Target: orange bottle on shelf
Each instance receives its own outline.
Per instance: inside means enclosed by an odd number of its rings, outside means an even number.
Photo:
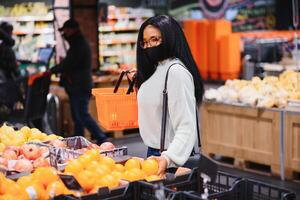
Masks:
[[[199,20],[197,26],[197,34],[199,39],[198,39],[196,52],[197,56],[196,57],[196,61],[198,68],[203,80],[207,80],[208,78],[208,23],[209,25],[208,20]]]
[[[188,43],[195,60],[196,45],[197,43],[197,20],[185,20],[183,23],[183,29]]]
[[[219,68],[220,64],[219,57],[219,51],[218,42],[222,36],[228,35],[232,33],[232,27],[231,22],[223,19],[219,19],[221,20],[211,20],[209,21],[208,30],[208,63],[209,69],[208,67],[209,75],[210,79],[214,80],[218,80],[219,78]]]
[[[184,33],[188,43],[194,59],[197,65],[199,65],[199,56],[200,56],[197,51],[198,51],[198,47],[197,47],[199,43],[198,28],[198,24],[199,20],[187,20],[183,22],[183,27]]]
[[[219,66],[220,78],[221,80],[234,79],[238,78],[241,70],[241,42],[239,34],[229,34],[231,35],[226,35],[221,37],[219,41],[219,60],[220,64]]]

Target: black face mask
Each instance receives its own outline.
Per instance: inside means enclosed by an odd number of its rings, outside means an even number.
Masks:
[[[158,64],[158,62],[164,60],[165,58],[165,53],[164,53],[162,44],[158,44],[160,45],[144,49],[147,56],[150,61],[154,64]]]

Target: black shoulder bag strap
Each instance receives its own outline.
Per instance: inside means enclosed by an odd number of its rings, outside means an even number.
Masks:
[[[183,166],[191,169],[198,168],[199,174],[200,172],[201,178],[204,174],[205,177],[210,179],[209,182],[214,182],[216,178],[218,167],[217,163],[208,157],[202,154],[201,154],[200,150],[201,146],[199,125],[198,118],[198,113],[197,104],[195,105],[196,113],[197,135],[199,151],[194,153],[196,154],[192,156],[191,156]],[[186,67],[179,63],[174,63],[168,68],[165,79],[163,94],[163,111],[162,115],[161,134],[161,141],[160,150],[161,152],[165,150],[164,147],[165,140],[166,126],[166,122],[168,106],[168,97],[167,86],[168,74],[170,69],[173,65],[178,64],[184,67]]]
[[[186,67],[179,63],[173,63],[168,69],[166,74],[164,86],[163,95],[163,105],[162,114],[161,133],[160,150],[162,153],[165,149],[165,141],[166,127],[166,123],[168,107],[168,97],[167,84],[169,71],[171,68],[173,66],[177,64],[180,65],[185,68]],[[197,104],[195,104],[196,116],[197,135],[199,151],[200,154],[200,149],[201,145],[199,125],[198,118],[198,113]],[[196,153],[198,153],[197,151]]]

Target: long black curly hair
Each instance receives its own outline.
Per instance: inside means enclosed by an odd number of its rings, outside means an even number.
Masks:
[[[164,58],[177,58],[181,60],[184,64],[193,77],[195,89],[195,96],[197,104],[201,104],[204,91],[204,88],[202,80],[196,64],[193,58],[189,47],[184,34],[179,24],[176,20],[169,16],[165,15],[160,15],[149,18],[141,25],[138,35],[137,44],[140,44],[143,40],[143,33],[146,26],[151,25],[157,28],[161,31],[162,39],[163,50]],[[151,77],[156,69],[156,66],[152,64],[148,59],[143,48],[139,45],[137,45],[137,85],[138,89],[149,77]]]

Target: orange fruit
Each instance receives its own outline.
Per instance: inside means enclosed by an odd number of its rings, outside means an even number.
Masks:
[[[125,171],[125,167],[121,164],[116,164],[115,167],[114,171],[115,169],[115,171],[124,172]]]
[[[90,164],[89,163],[93,161],[93,156],[89,154],[83,154],[85,155],[81,155],[77,160],[84,166],[82,167],[86,167]]]
[[[0,200],[14,200],[17,198],[13,195],[9,194],[4,194],[6,195],[1,195],[0,198]]]
[[[125,164],[125,169],[128,170],[135,168],[136,168],[140,169],[141,167],[140,161],[136,159],[132,158],[128,160],[127,160]]]
[[[124,172],[123,177],[126,180],[131,181],[135,181],[140,180],[145,178],[145,176],[144,172],[140,169],[137,168],[133,168]]]
[[[30,198],[31,199],[37,199],[46,200],[50,199],[50,198],[46,191],[42,185],[37,183],[33,183],[33,184],[25,188],[26,191]]]
[[[18,199],[23,200],[29,200],[29,197],[24,188],[19,185],[15,182],[11,180],[5,180],[7,181],[0,183],[2,184],[6,184],[4,185],[3,185],[5,190],[4,195],[13,195],[18,197]]]
[[[145,180],[149,182],[154,181],[161,180],[161,177],[157,175],[152,175],[148,176],[144,179],[147,179]]]
[[[91,149],[87,151],[86,150],[85,155],[89,155],[92,159],[94,161],[99,161],[101,158],[102,157],[99,151],[100,150],[95,149]]]
[[[145,160],[142,164],[142,169],[148,176],[157,174],[159,166],[158,167],[158,162],[156,160],[152,159],[149,159]]]
[[[105,165],[101,165],[94,171],[95,173],[95,175],[99,176],[103,176],[110,173],[111,172],[109,167]]]
[[[114,171],[111,173],[112,177],[113,175],[115,179],[116,178],[118,180],[120,180],[122,178],[123,174],[123,173],[118,171]]]
[[[108,187],[110,189],[114,188],[119,186],[119,181],[113,176],[109,174],[108,174],[104,176],[97,182],[97,183],[102,186],[104,187]]]
[[[76,179],[84,190],[88,192],[89,191],[92,189],[93,189],[95,182],[95,177],[94,173],[87,170],[84,170],[82,171],[78,174],[76,175]]]
[[[40,182],[36,179],[32,176],[34,175],[28,175],[30,176],[25,176],[21,177],[17,180],[17,184],[24,188],[28,187],[34,184],[40,184]]]
[[[101,166],[99,162],[95,161],[94,161],[90,162],[90,163],[86,168],[86,170],[91,171],[93,172],[97,170],[97,167],[98,169],[100,165]]]
[[[99,159],[99,163],[102,165],[105,165],[109,167],[111,171],[112,170],[113,170],[115,166],[115,162],[112,158],[105,156],[103,157],[101,157],[100,161]]]
[[[84,167],[79,160],[71,160],[71,162],[70,160],[65,168],[65,172],[71,174],[76,175],[74,174],[79,174],[84,168]]]
[[[40,167],[42,168],[37,168],[33,174],[33,175],[39,182],[43,184],[44,188],[47,188],[49,184],[50,184],[58,180],[59,180],[59,176],[57,174],[56,170],[54,168],[48,167]],[[46,177],[48,178],[45,178]]]
[[[62,194],[65,194],[66,189],[67,189],[65,185],[60,181],[58,180],[59,181],[55,181],[48,185],[47,189],[46,190],[47,194],[52,198],[55,196]]]
[[[0,190],[0,194],[8,194],[7,192],[9,188],[13,188],[16,184],[15,182],[10,179],[5,178],[1,181],[0,185],[1,184]]]

